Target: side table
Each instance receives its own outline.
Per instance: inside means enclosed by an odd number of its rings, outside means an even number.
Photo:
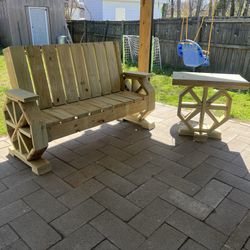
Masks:
[[[179,131],[179,135],[186,135],[193,136],[195,141],[206,141],[207,138],[221,139],[221,132],[217,129],[230,118],[230,114],[232,102],[232,99],[227,91],[229,89],[246,89],[250,88],[250,83],[239,75],[235,74],[204,73],[188,72],[174,72],[172,84],[175,85],[185,86],[185,88],[179,95],[179,99],[177,115],[182,121]],[[202,97],[199,97],[194,90],[195,87],[202,87]],[[194,101],[195,102],[184,102],[183,99],[189,93]],[[214,88],[218,90],[211,96],[208,96],[208,88]],[[205,122],[205,115],[211,118],[212,124],[208,126]],[[226,101],[223,103],[216,103],[222,96]],[[223,115],[220,117],[216,115],[216,111],[222,111]],[[197,116],[199,116],[198,122],[194,122],[192,119]],[[185,115],[184,114],[187,109],[193,109]]]

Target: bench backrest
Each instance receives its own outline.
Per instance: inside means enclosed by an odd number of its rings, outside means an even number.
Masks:
[[[114,42],[102,42],[100,43],[92,43],[64,45],[32,46],[23,47],[19,46],[10,47],[4,50],[4,53],[12,88],[19,88],[33,92],[39,95],[39,105],[41,109],[44,109],[93,97],[96,97],[120,91],[121,87],[121,76],[122,70],[119,47],[118,43]]]

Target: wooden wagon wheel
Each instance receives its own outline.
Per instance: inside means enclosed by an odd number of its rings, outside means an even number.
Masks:
[[[4,113],[7,129],[8,134],[11,141],[15,150],[27,160],[29,161],[37,159],[39,159],[44,151],[45,150],[39,151],[35,150],[33,144],[31,127],[25,114],[23,111],[23,108],[21,103],[13,101],[8,99],[6,102],[4,109]]]

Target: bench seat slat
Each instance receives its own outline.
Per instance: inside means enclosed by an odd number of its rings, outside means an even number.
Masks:
[[[137,100],[141,100],[145,97],[144,96],[137,94],[133,92],[126,91],[122,91],[114,94],[117,95],[131,99],[137,101]]]
[[[42,118],[48,126],[54,125],[60,122],[67,122],[75,119],[75,117],[81,118],[82,117],[100,113],[104,110],[116,108],[116,107],[133,103],[138,101],[138,102],[144,99],[137,94],[133,95],[134,97],[136,95],[140,97],[136,101],[132,99],[122,96],[123,91],[116,94],[112,94],[100,97],[98,97],[81,101],[78,102],[51,108],[42,111]],[[128,95],[133,96],[129,94],[128,94]]]

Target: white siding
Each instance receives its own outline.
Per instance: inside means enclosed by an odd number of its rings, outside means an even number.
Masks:
[[[94,20],[103,20],[103,0],[80,0],[80,2],[84,2],[84,3],[87,8],[87,13],[88,11],[90,15],[86,14],[87,19]]]
[[[125,10],[125,14],[126,20],[139,20],[140,14],[140,0],[103,0],[103,20],[116,20],[116,10],[120,8],[124,8]],[[161,18],[161,11],[163,3],[167,1],[165,0],[155,0],[154,13],[154,19]]]

